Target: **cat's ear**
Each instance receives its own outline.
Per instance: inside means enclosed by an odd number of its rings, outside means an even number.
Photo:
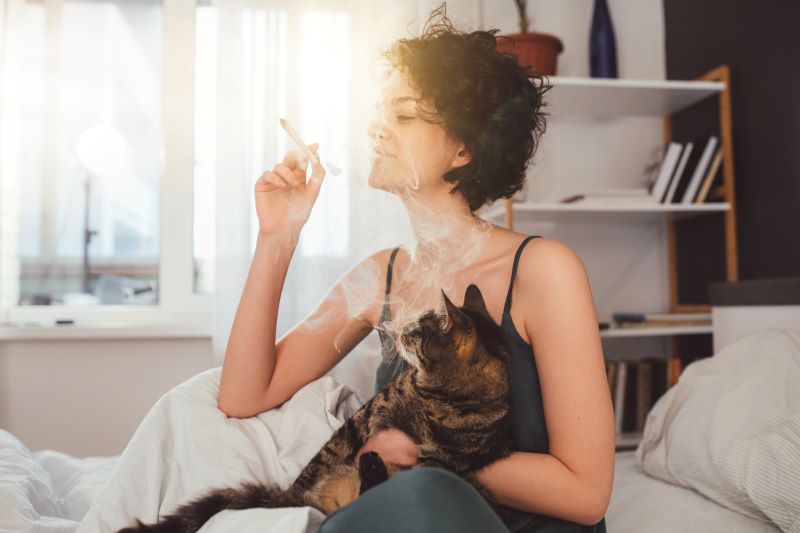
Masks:
[[[458,319],[459,309],[452,303],[443,290],[442,289],[440,301],[437,307],[436,313],[440,318],[440,327],[443,333],[448,333],[454,321]]]
[[[470,284],[465,291],[464,303],[463,307],[469,308],[487,315],[489,314],[480,289],[474,284]]]

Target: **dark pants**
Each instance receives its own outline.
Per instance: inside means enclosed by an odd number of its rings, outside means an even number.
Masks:
[[[353,502],[328,515],[317,533],[365,533],[369,532],[392,533],[445,533],[450,532],[473,533],[510,533],[508,529],[497,515],[473,487],[456,475],[443,469],[426,467],[399,472],[386,481],[367,491]]]

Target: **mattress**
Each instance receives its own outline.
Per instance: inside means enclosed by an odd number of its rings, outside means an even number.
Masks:
[[[676,532],[779,533],[780,529],[774,524],[759,521],[726,508],[690,489],[670,484],[649,476],[642,471],[635,458],[635,451],[617,452],[611,503],[605,516],[608,531],[616,533],[671,533]]]

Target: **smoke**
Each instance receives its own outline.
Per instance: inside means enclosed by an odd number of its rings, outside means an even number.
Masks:
[[[364,260],[340,278],[315,311],[302,322],[303,327],[313,331],[320,331],[331,326],[331,320],[348,324],[335,334],[334,348],[341,354],[352,348],[354,325],[363,330],[364,323],[384,332],[395,341],[398,355],[415,365],[416,357],[402,348],[399,337],[404,328],[417,322],[421,315],[436,308],[443,290],[455,304],[461,304],[466,286],[479,281],[480,273],[476,265],[483,257],[494,226],[470,212],[467,202],[459,193],[450,194],[453,184],[444,182],[443,175],[451,169],[458,145],[426,102],[415,100],[416,92],[399,71],[388,67],[380,74],[373,100],[362,98],[350,122],[366,134],[354,135],[346,146],[320,146],[320,159],[336,164],[342,162],[341,156],[347,152],[359,156],[348,175],[367,176],[354,183],[357,193],[362,188],[389,193],[403,204],[410,228],[407,239],[392,244],[402,247],[395,260],[389,300],[390,315],[386,321],[380,319],[386,282],[386,261]],[[301,168],[309,168],[305,153],[296,153]],[[368,168],[362,169],[360,159],[367,154],[371,155]],[[329,176],[325,187],[335,187],[337,182]],[[377,223],[373,230],[377,238],[383,227]],[[372,206],[363,204],[358,210],[370,210]],[[341,321],[343,310],[347,316]]]

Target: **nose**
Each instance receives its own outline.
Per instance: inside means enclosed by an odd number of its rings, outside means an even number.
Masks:
[[[378,138],[381,140],[385,140],[389,138],[389,130],[383,120],[375,119],[371,123],[368,129],[368,136],[374,139]]]

